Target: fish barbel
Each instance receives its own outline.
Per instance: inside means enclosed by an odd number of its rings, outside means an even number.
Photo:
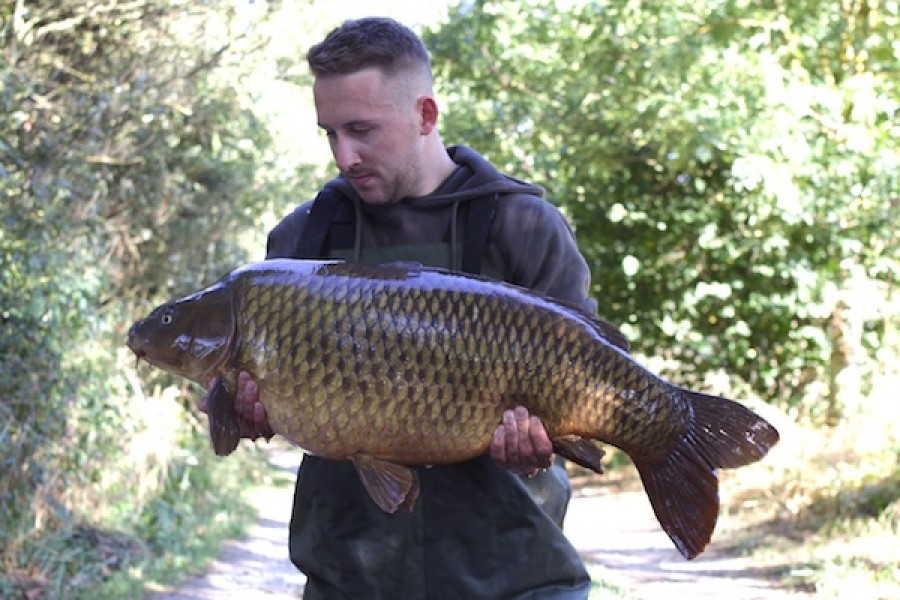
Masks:
[[[218,375],[207,405],[215,453],[226,456],[238,445],[240,434],[233,407],[238,372],[247,370],[255,380],[272,429],[306,451],[328,458],[351,460],[373,500],[386,512],[412,507],[418,493],[416,474],[408,465],[452,463],[485,454],[505,410],[521,404],[541,419],[559,455],[601,473],[599,440],[622,449],[636,466],[659,522],[684,556],[691,559],[707,547],[719,512],[717,468],[739,467],[760,460],[779,438],[773,426],[738,402],[681,388],[653,374],[629,356],[627,341],[613,325],[572,305],[507,283],[409,265],[371,266],[338,262],[281,259],[248,264],[231,272],[211,286],[159,307],[130,328],[127,344],[141,360],[204,385]]]

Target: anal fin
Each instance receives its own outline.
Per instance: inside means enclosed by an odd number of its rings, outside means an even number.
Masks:
[[[408,512],[412,511],[419,493],[419,483],[417,474],[413,470],[406,466],[382,460],[366,455],[355,455],[352,460],[360,479],[373,501],[385,512],[393,514],[398,508],[402,507]]]

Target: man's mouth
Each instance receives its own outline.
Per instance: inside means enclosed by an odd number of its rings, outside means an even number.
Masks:
[[[354,185],[361,186],[371,182],[375,178],[374,174],[368,173],[360,173],[358,174],[348,174],[349,178]]]

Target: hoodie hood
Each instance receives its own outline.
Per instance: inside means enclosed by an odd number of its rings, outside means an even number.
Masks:
[[[458,167],[433,193],[384,205],[365,205],[347,180],[341,177],[334,178],[322,189],[317,199],[300,205],[271,231],[268,238],[267,258],[297,258],[328,257],[370,263],[409,261],[461,271],[464,255],[475,256],[470,250],[483,248],[483,263],[467,270],[536,290],[594,310],[597,306],[588,296],[590,270],[578,250],[571,230],[563,214],[543,197],[543,189],[502,174],[476,152],[464,145],[446,149]],[[335,207],[328,221],[318,221],[312,233],[306,231],[313,204]],[[476,236],[471,225],[488,228],[486,246],[471,240]]]
[[[318,196],[347,201],[343,208],[334,213],[327,231],[340,230],[340,242],[322,247],[321,253],[328,256],[358,262],[416,261],[426,265],[463,270],[463,255],[479,256],[481,233],[467,226],[469,215],[475,215],[476,227],[486,222],[490,230],[484,229],[484,236],[489,240],[498,211],[509,213],[508,205],[523,206],[544,205],[544,190],[536,185],[526,183],[501,173],[478,153],[470,148],[461,145],[446,148],[457,167],[431,194],[418,197],[408,197],[392,203],[375,205],[365,203],[347,179],[340,175],[326,183]],[[321,254],[319,249],[298,251],[297,232],[303,232],[312,206],[312,202],[299,207],[270,233],[267,257],[313,256]],[[467,260],[466,268],[474,272],[482,268],[473,264],[472,260]],[[324,233],[321,238],[323,244],[330,233]]]
[[[513,194],[524,194],[543,198],[544,190],[539,186],[521,181],[500,172],[477,152],[465,145],[455,145],[447,148],[448,153],[457,166],[448,178],[440,184],[436,190],[425,196],[404,198],[399,201],[385,205],[369,205],[362,201],[349,181],[342,174],[327,182],[325,187],[338,192],[360,206],[363,212],[375,214],[390,210],[399,204],[414,208],[419,206],[432,210],[437,207],[456,204],[480,197]]]
[[[325,191],[337,192],[350,200],[355,214],[353,251],[346,258],[355,262],[365,260],[363,248],[391,246],[405,246],[419,248],[409,253],[434,257],[434,251],[421,249],[432,241],[442,240],[449,253],[446,260],[428,259],[432,266],[441,266],[457,270],[462,269],[462,252],[460,229],[462,206],[471,200],[487,198],[500,199],[505,196],[529,196],[539,201],[545,192],[540,186],[523,182],[500,172],[477,152],[466,146],[448,146],[447,151],[457,167],[431,194],[418,197],[408,197],[392,203],[375,205],[365,203],[347,179],[341,175],[328,182],[324,187]]]
[[[492,195],[523,194],[536,196],[540,198],[544,197],[544,190],[540,186],[524,182],[504,174],[499,171],[478,153],[466,146],[459,145],[448,148],[448,153],[453,161],[459,166],[443,185],[431,196],[435,199],[448,199],[457,201]],[[455,184],[456,191],[451,191],[442,195],[441,190],[448,184]]]

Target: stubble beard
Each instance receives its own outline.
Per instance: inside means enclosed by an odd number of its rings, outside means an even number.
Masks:
[[[377,181],[380,185],[369,193],[365,193],[357,189],[360,196],[366,203],[383,205],[397,203],[402,199],[418,195],[418,189],[420,181],[420,167],[414,157],[408,155],[403,163],[392,171],[390,179],[385,178],[384,172],[376,173]]]

